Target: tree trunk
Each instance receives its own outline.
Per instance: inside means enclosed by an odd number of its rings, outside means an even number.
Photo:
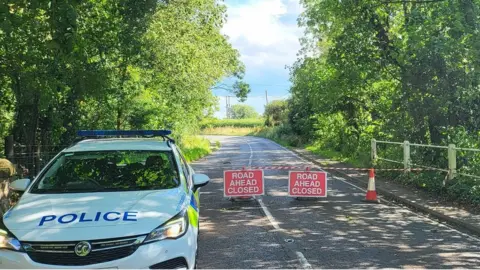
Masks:
[[[122,110],[119,106],[119,108],[117,108],[117,118],[116,129],[119,130],[121,129],[122,120],[121,122],[122,115],[123,113],[122,114]]]

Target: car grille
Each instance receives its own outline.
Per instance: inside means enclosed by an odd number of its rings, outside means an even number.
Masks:
[[[186,262],[185,258],[181,257],[177,257],[177,258],[172,259],[153,265],[148,268],[153,269],[175,269],[188,268],[187,262]]]
[[[75,252],[75,245],[83,241],[61,242],[22,242],[22,246],[26,251],[29,257],[34,261],[38,263],[53,265],[70,266],[80,266],[101,263],[115,260],[123,258],[133,254],[141,243],[142,243],[146,236],[137,236],[133,237],[127,237],[111,239],[106,239],[86,241],[90,243],[91,247],[91,252],[85,256],[78,256]]]

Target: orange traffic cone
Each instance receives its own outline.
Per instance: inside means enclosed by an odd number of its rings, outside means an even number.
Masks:
[[[375,186],[375,173],[373,167],[369,172],[369,178],[367,191],[365,200],[363,201],[367,202],[378,203],[377,194]]]

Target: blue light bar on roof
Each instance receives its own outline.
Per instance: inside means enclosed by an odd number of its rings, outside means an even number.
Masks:
[[[171,130],[81,130],[77,132],[77,135],[81,137],[88,137],[109,136],[166,136],[171,134]]]

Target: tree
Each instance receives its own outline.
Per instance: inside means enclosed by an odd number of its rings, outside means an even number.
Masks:
[[[422,0],[388,1],[368,0],[361,1],[347,0],[303,0],[304,10],[298,22],[306,29],[306,34],[302,39],[302,49],[297,60],[290,70],[291,88],[291,101],[289,105],[289,123],[295,137],[301,137],[320,147],[338,152],[343,155],[366,163],[365,149],[369,149],[371,139],[445,145],[452,143],[471,148],[480,148],[480,91],[480,45],[479,26],[480,2],[476,0]],[[416,178],[411,182],[436,192],[447,188],[445,193],[478,204],[479,196],[474,191],[480,187],[471,180],[459,177],[449,186],[441,186],[438,178],[424,175]],[[412,159],[416,164],[433,167],[443,166],[446,162],[446,153],[436,150],[417,148]],[[461,169],[472,175],[480,172],[478,157],[469,156],[470,164]],[[382,149],[381,157],[397,159],[399,152],[391,148]],[[456,157],[459,162],[467,155],[463,153]]]
[[[465,132],[474,139],[480,126],[479,107],[480,95],[477,89],[480,85],[479,37],[475,34],[478,29],[478,12],[480,5],[479,1],[368,1],[304,0],[305,11],[298,22],[306,28],[307,34],[302,40],[303,48],[296,63],[291,67],[292,97],[289,107],[289,121],[292,128],[298,135],[317,139],[329,147],[348,155],[353,155],[368,146],[371,137],[439,144],[457,140]],[[440,157],[431,157],[432,161]]]
[[[237,87],[240,97],[249,93],[248,85],[240,83],[246,69],[239,59],[239,54],[220,31],[226,20],[226,6],[215,0],[167,1],[145,0],[32,1],[21,0],[0,6],[0,82],[0,136],[12,132],[18,145],[26,145],[27,159],[21,161],[29,166],[32,175],[41,167],[40,158],[42,152],[54,152],[61,149],[45,148],[54,145],[70,144],[78,129],[91,129],[170,128],[177,134],[195,131],[200,121],[217,103],[210,89],[226,77],[236,77],[239,81]]]
[[[210,90],[212,86],[218,84],[224,77],[235,76],[243,72],[244,67],[239,60],[239,54],[237,50],[233,49],[224,35],[220,31],[226,19],[225,15],[226,7],[213,0],[194,0],[190,1],[172,1],[165,5],[161,5],[153,17],[153,20],[145,37],[146,47],[150,49],[151,69],[143,76],[151,79],[146,86],[151,95],[157,110],[163,113],[156,116],[154,127],[170,127],[179,132],[191,130],[198,126],[198,117],[203,116],[207,107],[215,106],[217,101]]]
[[[266,120],[265,125],[270,126],[276,126],[280,124],[288,122],[287,121],[288,112],[288,108],[287,106],[288,102],[285,100],[274,100],[266,105],[265,109],[264,116]]]
[[[235,104],[231,106],[231,117],[234,119],[240,119],[255,118],[259,117],[259,115],[252,106],[251,106],[244,104]]]
[[[250,85],[242,81],[236,81],[233,86],[233,90],[230,92],[234,93],[239,100],[240,102],[244,102],[247,98],[247,96],[251,91]]]

